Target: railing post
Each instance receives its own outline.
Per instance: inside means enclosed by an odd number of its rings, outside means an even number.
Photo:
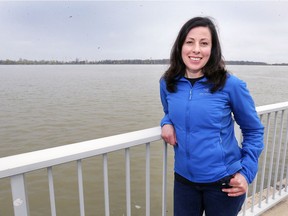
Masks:
[[[150,179],[150,143],[146,143],[146,216],[150,216],[150,207],[151,209],[150,202],[150,182],[151,184]]]
[[[13,202],[14,212],[14,216],[29,216],[29,210],[28,199],[26,194],[25,181],[24,174],[20,174],[18,175],[12,176],[10,180],[12,193]]]
[[[126,214],[127,216],[131,216],[131,180],[130,163],[130,150],[131,149],[127,148],[125,150],[125,159],[126,175],[126,212],[127,210]]]
[[[84,195],[83,178],[82,166],[82,162],[83,161],[79,160],[77,162],[77,168],[78,184],[79,197],[80,209],[80,216],[85,216],[85,208]]]
[[[288,129],[286,129],[286,136],[284,144],[284,148],[283,153],[282,161],[280,181],[280,185],[282,185],[284,178],[284,173],[285,169],[284,171],[286,164],[286,155],[287,151],[288,139]],[[286,184],[284,181],[285,187],[285,192],[287,192],[287,171],[286,173],[286,178],[285,176],[286,182]],[[287,116],[287,120],[286,127],[288,127],[288,114]],[[281,195],[282,190],[280,190],[279,195]]]
[[[162,187],[162,216],[166,216],[166,212],[167,208],[166,204],[167,190],[167,154],[168,156],[167,149],[167,143],[165,142],[163,142],[163,148],[164,146],[163,153],[163,170]]]
[[[106,153],[104,154],[103,155],[103,169],[104,185],[104,191],[105,207],[105,216],[110,216],[109,198],[109,189],[108,172],[108,160],[107,153]]]
[[[51,212],[51,216],[56,216],[56,210],[55,195],[54,184],[53,180],[53,176],[52,167],[48,167],[47,169],[48,177],[49,193],[50,200]]]
[[[269,138],[270,127],[271,117],[270,119],[271,113],[268,113],[267,116],[267,120],[265,128],[264,137],[264,152],[261,154],[265,153],[264,154],[262,165],[261,177],[260,188],[258,206],[260,209],[262,206],[262,201],[264,185],[265,177],[265,171],[267,159],[268,150]]]
[[[278,111],[276,111],[274,115],[274,127],[272,143],[272,147],[270,155],[270,160],[269,169],[267,185],[266,199],[266,203],[268,204],[270,196],[269,195],[271,183],[273,169],[273,165],[274,159],[275,149],[277,133],[278,120],[277,119],[278,115]],[[274,192],[273,193],[274,195]]]
[[[281,115],[281,121],[279,127],[280,125],[280,133],[278,137],[278,144],[277,148],[278,148],[277,154],[275,171],[274,178],[273,190],[273,194],[272,198],[275,199],[276,190],[276,186],[278,177],[280,162],[281,153],[282,139],[283,134],[284,120],[284,110],[282,110]],[[280,183],[279,187],[280,185],[279,194],[281,190],[281,184]],[[279,180],[282,181],[282,179]]]

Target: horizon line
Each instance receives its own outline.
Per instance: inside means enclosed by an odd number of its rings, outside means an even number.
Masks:
[[[0,64],[53,64],[128,64],[126,63],[133,64],[169,64],[170,59],[151,59],[153,58],[147,59],[116,59],[94,60],[79,60],[81,59],[77,58],[74,60],[68,60],[70,61],[64,60],[32,60],[20,58],[18,60],[14,60],[8,59],[4,60],[0,59]],[[288,65],[288,63],[269,63],[257,61],[235,60],[224,60],[225,63],[228,64],[259,65]]]

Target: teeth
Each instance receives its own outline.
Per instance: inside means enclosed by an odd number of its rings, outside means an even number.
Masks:
[[[201,59],[199,58],[190,57],[191,60],[198,61]]]

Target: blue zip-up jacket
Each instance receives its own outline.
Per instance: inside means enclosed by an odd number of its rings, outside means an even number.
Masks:
[[[183,77],[177,82],[177,90],[174,94],[166,90],[166,83],[163,77],[160,81],[160,95],[165,115],[161,122],[161,126],[168,124],[173,125],[176,133],[177,144],[174,148],[175,154],[175,159],[174,168],[175,172],[193,182],[202,183],[207,183],[214,182],[226,176],[240,172],[246,179],[248,183],[252,182],[258,170],[258,159],[263,149],[263,136],[264,128],[256,112],[254,102],[246,86],[246,83],[233,75],[229,74],[226,81],[224,88],[213,93],[210,93],[210,85],[205,77],[197,82],[192,86],[189,80]],[[234,118],[240,127],[243,137],[242,145],[238,145],[234,132]]]

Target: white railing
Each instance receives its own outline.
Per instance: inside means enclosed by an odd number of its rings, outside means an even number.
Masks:
[[[133,132],[89,141],[42,150],[1,158],[0,159],[0,178],[10,178],[14,216],[26,216],[30,215],[25,175],[30,172],[41,169],[47,169],[47,175],[49,190],[50,208],[51,216],[56,216],[56,203],[53,174],[52,170],[55,166],[70,162],[77,162],[77,177],[78,185],[79,215],[85,216],[85,202],[84,197],[82,160],[86,158],[102,155],[103,166],[104,198],[105,216],[110,215],[109,183],[108,168],[108,154],[115,151],[121,150],[125,150],[125,171],[126,215],[130,216],[132,207],[131,192],[131,177],[130,148],[140,145],[146,145],[145,182],[145,202],[146,216],[151,214],[151,199],[150,175],[151,169],[150,164],[151,144],[161,140],[160,133],[160,127],[147,129]],[[287,116],[288,102],[257,107],[257,111],[265,127],[265,149],[260,158],[258,175],[249,189],[249,194],[242,211],[239,215],[259,215],[279,202],[288,196],[287,187],[287,174],[288,170],[287,163],[288,118]],[[166,215],[167,206],[167,181],[172,182],[173,178],[167,178],[167,163],[168,159],[167,146],[164,142],[163,147],[163,156],[162,179],[162,215]]]
[[[250,216],[255,215],[260,215],[284,199],[288,197],[287,185],[288,175],[287,156],[288,134],[288,116],[287,112],[288,108],[288,101],[283,103],[274,104],[258,107],[257,106],[257,111],[263,124],[265,127],[264,142],[265,148],[259,160],[259,170],[257,175],[252,184],[249,188],[251,196],[246,201],[243,211],[240,215],[246,215]]]

